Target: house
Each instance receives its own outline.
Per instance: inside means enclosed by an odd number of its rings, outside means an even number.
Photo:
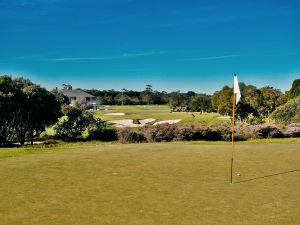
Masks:
[[[67,97],[71,106],[75,105],[77,103],[87,106],[89,109],[94,110],[99,110],[100,105],[98,99],[97,101],[96,97],[88,93],[87,93],[80,89],[73,89],[71,85],[63,85],[63,89],[59,90],[59,92],[60,92]]]

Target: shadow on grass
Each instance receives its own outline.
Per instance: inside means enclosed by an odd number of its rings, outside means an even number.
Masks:
[[[263,179],[275,176],[282,175],[295,172],[299,172],[300,170],[300,169],[295,169],[297,170],[292,170],[278,173],[267,175],[259,177],[249,179],[245,180],[243,180],[235,182],[236,183],[241,183],[248,182],[256,180]]]

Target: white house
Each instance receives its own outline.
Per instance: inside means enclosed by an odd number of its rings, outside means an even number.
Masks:
[[[100,105],[98,99],[97,101],[96,97],[88,93],[87,93],[80,89],[72,89],[72,86],[70,85],[63,85],[63,89],[60,90],[61,93],[67,97],[68,97],[70,105],[72,106],[76,104],[77,103],[84,105],[93,110],[99,110]]]

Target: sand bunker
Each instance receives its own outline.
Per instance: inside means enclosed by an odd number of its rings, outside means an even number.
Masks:
[[[148,119],[139,120],[140,124],[143,126],[149,123],[151,123],[155,121],[157,119],[150,118],[146,118]]]
[[[104,115],[115,116],[122,116],[126,114],[124,113],[108,113]]]
[[[219,116],[215,118],[222,119],[231,119],[231,117],[229,116]]]
[[[150,118],[146,118],[148,119],[139,120],[140,124],[134,124],[132,119],[115,120],[109,121],[109,123],[116,127],[141,127],[147,125],[147,123],[151,123],[155,121],[157,119]],[[181,121],[181,119],[178,119],[174,120],[169,120],[159,121],[155,123],[154,124],[154,125],[161,124],[175,124]]]
[[[110,121],[108,122],[114,124],[114,126],[119,127],[138,127],[142,125],[138,124],[134,124],[132,119],[125,119],[121,120],[116,120]]]
[[[154,123],[154,125],[161,124],[175,124],[181,121],[181,119],[176,119],[174,120],[167,120],[161,121]]]

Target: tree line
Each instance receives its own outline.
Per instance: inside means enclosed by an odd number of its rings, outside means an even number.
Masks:
[[[204,94],[199,94],[191,91],[184,93],[177,91],[172,92],[160,91],[153,90],[151,85],[146,85],[145,90],[141,91],[136,91],[124,89],[120,91],[114,90],[99,90],[93,89],[84,91],[95,96],[99,101],[101,105],[136,105],[159,104],[169,104],[173,112],[174,111],[183,111],[206,112],[210,112],[214,111],[211,101],[211,96]]]

